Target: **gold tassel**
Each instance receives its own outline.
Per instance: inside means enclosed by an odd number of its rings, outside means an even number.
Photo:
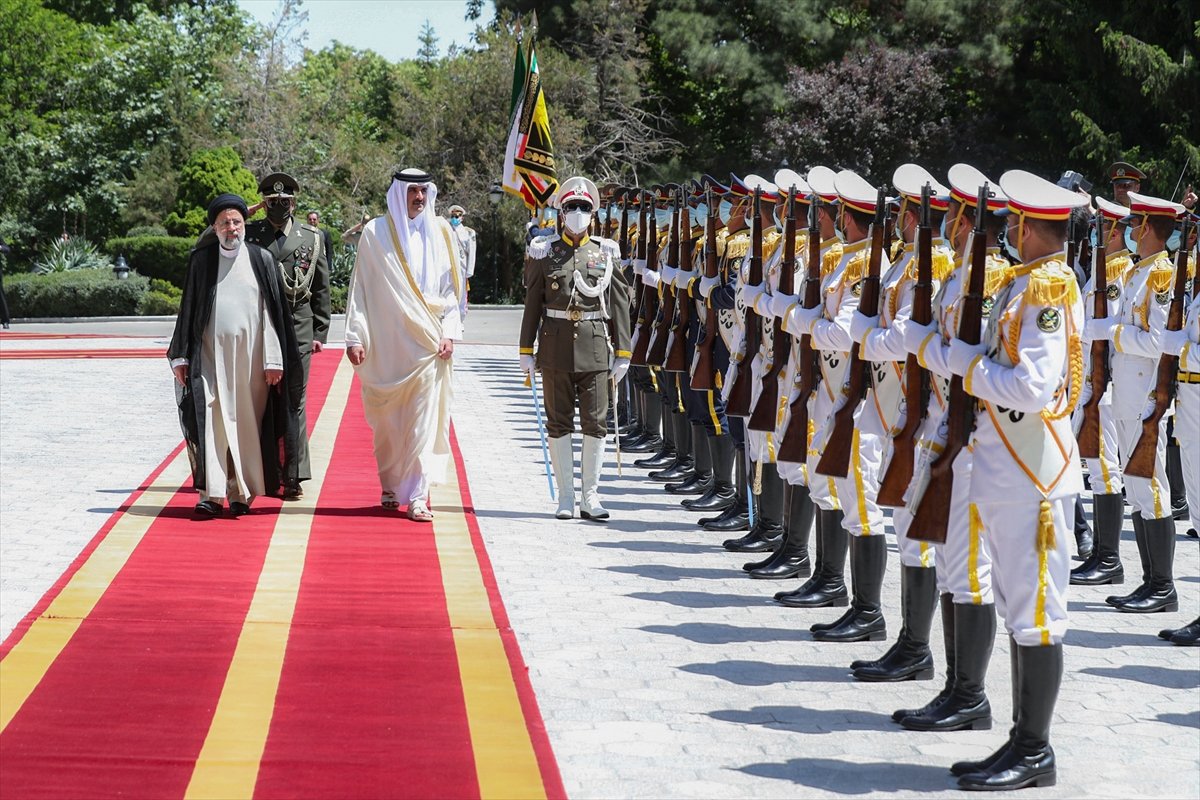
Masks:
[[[762,479],[763,463],[761,460],[755,463],[755,473],[752,487],[752,491],[755,496],[760,496],[762,492]]]
[[[716,389],[720,391],[723,387],[723,376],[720,371],[716,371],[714,377],[714,384]]]
[[[1147,283],[1151,290],[1157,294],[1161,294],[1170,290],[1174,277],[1174,269],[1169,259],[1163,258],[1156,262],[1152,267]]]
[[[839,241],[831,245],[822,257],[821,274],[823,278],[832,273],[836,268],[841,259],[843,251],[843,244]]]
[[[1044,499],[1040,502],[1037,546],[1039,553],[1046,553],[1056,548],[1055,532],[1052,507],[1049,501]]]
[[[1026,290],[1027,302],[1042,306],[1062,306],[1073,302],[1072,290],[1078,293],[1078,283],[1073,274],[1067,270],[1056,265],[1048,264],[1042,267],[1035,268],[1030,274],[1028,286]]]
[[[997,255],[989,255],[987,259],[987,268],[985,274],[984,296],[992,297],[1002,288],[1014,278],[1015,272],[1011,264],[1005,259]]]

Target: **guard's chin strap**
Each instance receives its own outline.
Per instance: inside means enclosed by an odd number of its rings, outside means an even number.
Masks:
[[[951,224],[951,229],[949,237],[949,241],[952,246],[956,239],[958,229],[962,219],[965,208],[964,203],[959,203],[953,220]],[[977,208],[976,214],[980,213]]]

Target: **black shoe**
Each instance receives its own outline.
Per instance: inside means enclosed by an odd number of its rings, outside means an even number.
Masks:
[[[696,498],[690,498],[682,501],[681,505],[688,510],[700,513],[715,511],[722,511],[728,508],[736,502],[736,492],[733,486],[725,482],[715,481],[703,495]]]
[[[646,434],[628,443],[622,442],[622,452],[631,453],[646,453],[658,451],[662,446],[663,442],[661,438],[658,434]]]
[[[954,673],[951,691],[938,703],[918,713],[903,717],[899,722],[905,729],[923,731],[990,730],[992,723],[990,704],[985,692],[985,680],[995,638],[996,617],[993,605],[954,604],[952,609],[954,632]]]
[[[213,500],[207,500],[197,503],[194,509],[194,515],[199,518],[212,518],[220,515],[223,509],[223,505]]]
[[[886,622],[880,609],[861,609],[855,608],[849,618],[831,628],[813,632],[813,640],[821,642],[842,642],[881,641],[886,639]]]
[[[936,673],[932,653],[928,644],[915,642],[902,635],[894,648],[875,664],[867,664],[853,671],[852,675],[855,679],[866,682],[897,682],[907,680],[931,680]]]
[[[699,523],[705,530],[721,533],[729,533],[749,530],[749,513],[746,507],[735,504],[730,506],[720,515],[707,522],[702,519]]]
[[[686,482],[692,479],[695,475],[693,458],[684,455],[662,469],[650,472],[648,476],[652,481],[667,483]]]
[[[886,542],[883,536],[850,536],[849,547],[853,590],[852,613],[844,617],[832,627],[813,631],[814,640],[822,642],[840,642],[879,641],[886,638],[886,622],[882,613],[881,598],[882,585],[886,569],[887,551]]]
[[[745,536],[734,539],[727,540],[721,544],[725,549],[734,552],[763,552],[776,549],[782,541],[783,529],[779,523],[766,520],[757,520],[754,527]]]
[[[1200,535],[1195,528],[1189,528],[1187,532],[1186,531],[1186,536],[1193,538],[1200,538]]]
[[[1150,567],[1149,591],[1141,596],[1116,605],[1117,610],[1128,613],[1152,613],[1162,611],[1173,612],[1178,610],[1178,597],[1173,580],[1173,558],[1175,546],[1174,521],[1169,518],[1143,520],[1144,535]]]
[[[787,485],[784,492],[785,521],[784,526],[786,531],[783,543],[772,557],[763,562],[749,564],[744,567],[753,579],[784,579],[811,575],[812,570],[808,552],[808,544],[815,514],[815,506],[811,500],[807,487]]]
[[[1108,584],[1119,585],[1124,583],[1124,571],[1119,552],[1120,535],[1123,522],[1123,499],[1119,493],[1093,495],[1093,513],[1095,524],[1094,548],[1090,557],[1071,571],[1069,580],[1072,585],[1101,585]]]
[[[664,488],[669,493],[679,495],[690,495],[703,496],[713,483],[712,473],[694,472],[692,478],[681,483],[673,483],[667,484]]]
[[[1140,599],[1148,595],[1151,591],[1151,570],[1149,553],[1145,535],[1145,523],[1140,512],[1134,511],[1131,515],[1131,521],[1134,528],[1137,546],[1142,569],[1142,578],[1138,587],[1132,592],[1126,595],[1106,597],[1104,602],[1109,605],[1115,607],[1136,599]]]
[[[250,513],[250,508],[249,504],[237,501],[232,501],[229,507],[231,517],[237,518],[246,515]]]
[[[641,468],[653,470],[661,470],[674,464],[676,460],[676,452],[673,446],[671,447],[660,445],[657,451],[651,456],[633,461],[634,465]]]
[[[1172,635],[1169,637],[1169,641],[1179,646],[1200,646],[1200,617],[1186,626],[1182,628],[1171,631]]]
[[[303,498],[303,490],[299,481],[290,481],[283,486],[282,495],[282,499],[289,501],[297,500]],[[233,504],[231,502],[231,509]]]

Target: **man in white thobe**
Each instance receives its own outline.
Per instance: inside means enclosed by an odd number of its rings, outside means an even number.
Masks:
[[[385,509],[407,504],[410,520],[431,522],[429,487],[443,483],[450,465],[449,437],[453,343],[462,337],[462,304],[466,293],[458,261],[458,247],[450,224],[435,212],[437,188],[429,175],[420,170],[408,169],[395,173],[387,195],[387,213],[363,226],[347,303],[346,332],[347,355],[361,382],[365,417],[374,434],[374,448],[382,491],[381,502]]]

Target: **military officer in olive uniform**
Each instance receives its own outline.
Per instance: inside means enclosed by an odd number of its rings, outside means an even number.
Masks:
[[[259,185],[268,219],[247,223],[246,240],[271,251],[282,273],[286,301],[290,307],[303,367],[305,388],[295,420],[299,433],[299,480],[284,487],[284,499],[297,499],[303,495],[299,482],[311,478],[308,445],[306,409],[306,390],[312,353],[320,352],[327,338],[330,320],[329,266],[322,232],[316,227],[298,222],[294,217],[299,186],[296,180],[285,173],[277,172],[266,176]]]
[[[600,506],[597,493],[599,474],[603,462],[610,379],[621,380],[629,367],[630,349],[629,289],[620,267],[619,246],[613,241],[589,236],[589,229],[600,195],[593,181],[577,176],[562,183],[554,202],[562,222],[562,233],[532,239],[526,253],[526,296],[519,344],[522,371],[531,374],[535,368],[541,372],[549,449],[558,489],[557,519],[568,519],[574,516],[575,503],[572,437],[577,404],[583,433],[580,514],[585,519],[607,520],[609,513]]]

